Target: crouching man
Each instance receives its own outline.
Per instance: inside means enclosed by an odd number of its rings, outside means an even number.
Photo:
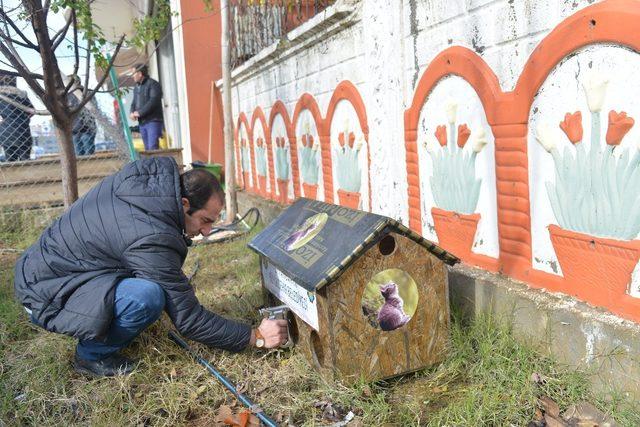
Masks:
[[[267,348],[277,347],[287,341],[287,329],[285,320],[265,320],[253,331],[249,325],[221,317],[205,309],[199,302],[181,268],[187,254],[189,238],[201,233],[206,235],[217,220],[224,204],[224,194],[217,179],[205,170],[197,169],[181,174],[175,161],[170,158],[151,158],[130,163],[119,172],[105,179],[77,201],[41,235],[37,242],[21,255],[15,266],[15,293],[35,323],[48,331],[65,334],[78,338],[73,364],[76,371],[96,377],[131,373],[134,363],[118,353],[165,311],[182,335],[210,346],[236,352],[255,345]]]

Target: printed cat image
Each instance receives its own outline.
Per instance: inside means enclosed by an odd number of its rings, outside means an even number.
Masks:
[[[398,288],[396,283],[390,282],[380,287],[380,291],[385,301],[378,313],[377,319],[381,329],[385,331],[389,331],[394,330],[406,324],[410,320],[410,316],[406,315],[403,308],[404,303],[398,292]]]
[[[305,228],[294,233],[290,236],[287,239],[284,243],[285,249],[288,251],[292,251],[294,244],[303,239],[313,231],[318,225],[317,223],[313,222]]]

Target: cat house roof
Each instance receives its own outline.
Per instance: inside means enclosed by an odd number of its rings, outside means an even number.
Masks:
[[[394,233],[405,236],[424,248],[448,265],[456,264],[459,259],[430,241],[423,238],[392,218],[313,200],[300,198],[284,211],[249,243],[248,247],[261,255],[270,263],[307,290],[312,292],[335,281],[352,263],[389,233]]]

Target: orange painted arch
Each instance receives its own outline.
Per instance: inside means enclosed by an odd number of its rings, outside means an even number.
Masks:
[[[325,120],[327,134],[329,134],[333,118],[337,105],[341,101],[348,101],[353,106],[358,118],[360,127],[363,132],[364,138],[367,145],[367,172],[369,209],[372,210],[372,193],[370,173],[370,148],[368,143],[369,137],[369,131],[365,104],[359,92],[354,84],[349,81],[345,80],[338,84],[333,93],[329,103]],[[331,185],[331,196],[333,199],[333,185]],[[326,185],[325,187],[325,193],[328,193]]]
[[[299,169],[297,151],[297,144],[295,131],[284,103],[280,99],[273,104],[270,112],[269,123],[269,147],[271,144],[271,131],[274,121],[279,114],[282,118],[285,126],[285,130],[290,143],[291,167],[291,176],[293,181],[294,195],[294,199],[300,196],[299,182]],[[272,176],[275,175],[272,163]],[[275,190],[273,194],[275,198]]]
[[[255,158],[255,148],[254,133],[256,122],[260,121],[267,144],[269,143],[267,136],[269,132],[269,128],[267,126],[267,121],[264,113],[261,107],[256,107],[253,112],[251,122],[251,139],[250,137],[251,145],[251,152],[252,172],[256,185],[254,185],[254,192],[259,193],[257,185],[258,180],[257,175],[257,170]],[[270,186],[271,190],[273,191],[273,186]],[[265,192],[266,195],[266,189]]]
[[[322,117],[317,102],[313,96],[308,93],[303,93],[295,105],[292,123],[292,128],[295,133],[300,116],[303,110],[308,110],[314,119],[321,149],[322,175],[325,192],[325,201],[329,203],[333,203],[333,178],[331,152],[329,129],[326,122]]]
[[[248,140],[251,140],[252,130],[250,126],[247,118],[244,112],[241,112],[238,117],[236,127],[235,133],[236,145],[236,164],[238,183],[243,179],[239,178],[242,177],[241,157],[240,150],[240,131],[243,125],[247,133]],[[247,183],[244,183],[245,187],[247,190],[251,188],[251,182]]]

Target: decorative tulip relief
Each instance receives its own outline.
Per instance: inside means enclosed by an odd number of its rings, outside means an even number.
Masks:
[[[438,241],[439,245],[468,262],[477,262],[476,254],[498,257],[498,245],[494,151],[492,135],[486,120],[483,106],[474,89],[462,78],[453,76],[441,80],[433,89],[421,109],[417,137],[419,143],[420,179],[422,207],[422,230],[426,238]],[[464,98],[464,103],[457,103]]]
[[[558,225],[552,224],[548,226],[551,241],[565,278],[579,286],[576,290],[577,295],[597,305],[605,305],[626,293],[634,269],[640,258],[640,241],[635,240],[640,231],[640,146],[635,144],[624,146],[620,143],[634,125],[634,119],[622,111],[611,110],[605,115],[602,110],[605,103],[609,81],[603,76],[591,73],[585,80],[583,86],[590,115],[590,137],[588,141],[584,137],[582,112],[566,113],[559,126],[568,141],[558,138],[559,134],[547,125],[540,123],[537,128],[536,138],[540,145],[551,155],[555,168],[555,181],[545,183],[550,205]],[[603,118],[607,120],[605,138],[602,124]]]
[[[241,158],[241,163],[243,180],[245,189],[251,187],[251,163],[250,150],[248,140],[245,133],[241,132],[240,146]]]
[[[487,144],[485,131],[481,128],[474,133],[470,149],[467,145],[472,133],[467,124],[461,124],[456,127],[456,115],[458,104],[451,100],[447,103],[446,110],[448,125],[440,125],[436,127],[435,135],[437,142],[425,143],[425,147],[432,159],[433,169],[430,185],[435,205],[431,211],[440,244],[446,249],[461,257],[470,256],[480,214],[475,212],[478,201],[481,185],[481,179],[477,178],[475,164],[477,155]]]
[[[278,201],[281,203],[287,203],[288,199],[288,190],[290,178],[289,155],[289,148],[285,137],[279,136],[275,138],[275,145],[274,149],[275,155],[275,160],[276,174],[278,193]]]
[[[317,199],[320,166],[319,155],[319,143],[310,132],[310,127],[309,122],[305,122],[304,128],[304,132],[299,139],[299,158],[303,192],[304,197],[312,199]]]
[[[268,183],[267,174],[267,149],[266,144],[263,137],[259,137],[256,141],[255,147],[256,165],[256,169],[258,181],[259,191],[261,196],[266,198],[268,196],[267,181]]]
[[[356,134],[350,130],[348,118],[345,122],[344,130],[338,134],[338,138],[337,144],[334,144],[334,157],[336,164],[335,168],[338,187],[339,204],[355,209],[360,207],[362,171],[360,165],[359,155],[362,149],[364,138],[361,133],[356,143]]]
[[[331,163],[333,175],[334,203],[347,207],[366,211],[370,210],[370,196],[369,165],[368,161],[369,149],[367,140],[364,131],[366,124],[366,117],[362,111],[358,113],[352,102],[347,99],[342,99],[335,104],[335,110],[327,119],[331,121],[330,130]]]

